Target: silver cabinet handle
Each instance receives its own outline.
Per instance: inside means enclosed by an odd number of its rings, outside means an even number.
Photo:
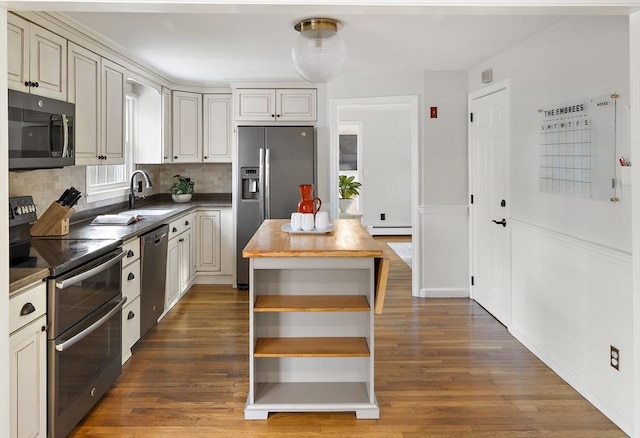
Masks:
[[[62,114],[63,132],[63,146],[62,157],[66,157],[69,156],[68,154],[69,138],[69,132],[67,118],[65,114]]]
[[[69,339],[55,346],[56,351],[62,352],[71,347],[85,338],[99,328],[118,312],[122,309],[128,298],[125,296],[117,303],[115,307],[93,324],[86,328],[76,335]]]
[[[265,217],[265,191],[264,189],[265,167],[264,148],[259,148],[259,183],[260,187],[258,188],[259,196],[259,220],[261,224],[264,221]]]
[[[265,152],[265,190],[264,188],[265,196],[265,219],[271,219],[270,204],[270,171],[271,173],[270,166],[270,149],[266,147]]]
[[[117,263],[126,256],[127,252],[121,252],[115,257],[89,270],[77,275],[72,277],[55,283],[57,289],[63,289],[77,283],[81,281],[105,270]]]

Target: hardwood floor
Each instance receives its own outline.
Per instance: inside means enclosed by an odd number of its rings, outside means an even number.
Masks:
[[[246,291],[237,291],[227,286],[194,286],[173,310],[137,344],[117,383],[72,433],[70,437],[311,437],[322,436],[371,438],[464,437],[620,437],[627,436],[512,337],[505,328],[474,302],[466,299],[419,299],[410,297],[411,271],[380,238],[391,264],[384,314],[376,316],[375,359],[375,388],[380,408],[380,420],[356,420],[354,413],[275,413],[264,421],[244,421],[243,414],[248,385],[248,303]]]

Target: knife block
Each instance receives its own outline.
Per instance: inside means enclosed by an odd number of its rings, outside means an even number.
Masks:
[[[53,202],[31,228],[30,232],[31,236],[61,236],[69,233],[69,219],[75,211],[73,208],[63,206],[56,202]]]

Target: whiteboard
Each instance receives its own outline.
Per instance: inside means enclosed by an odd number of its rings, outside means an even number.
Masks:
[[[556,194],[605,201],[610,201],[615,198],[616,142],[616,105],[617,93],[553,105],[539,111],[539,185],[540,191]]]

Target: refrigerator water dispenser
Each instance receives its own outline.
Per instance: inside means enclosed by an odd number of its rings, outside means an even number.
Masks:
[[[259,167],[245,167],[241,168],[242,190],[242,200],[257,200],[259,195],[259,190],[258,186],[259,182]]]

